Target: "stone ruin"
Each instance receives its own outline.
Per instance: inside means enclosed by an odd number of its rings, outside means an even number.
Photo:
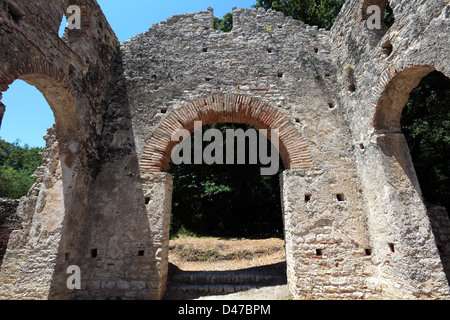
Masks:
[[[172,178],[167,172],[174,144],[169,137],[178,129],[194,130],[193,122],[200,119],[205,124],[224,122],[244,123],[258,129],[280,129],[280,154],[286,168],[281,178],[288,284],[293,296],[298,299],[449,299],[450,224],[444,209],[425,205],[405,138],[401,132],[400,115],[410,93],[429,72],[436,70],[450,77],[449,39],[448,35],[450,8],[446,0],[388,0],[397,18],[393,27],[371,30],[367,25],[367,7],[374,4],[384,8],[387,0],[348,0],[330,31],[307,25],[275,11],[233,9],[233,30],[229,33],[214,30],[212,10],[173,16],[126,42],[120,43],[95,0],[14,1],[0,0],[0,93],[18,78],[40,89],[54,112],[56,124],[46,137],[48,147],[42,165],[35,174],[36,183],[19,205],[17,215],[22,221],[21,228],[12,232],[0,272],[0,299],[162,299],[166,288],[168,265],[169,224],[171,208]],[[61,20],[69,5],[79,5],[82,15],[82,29],[67,29],[62,39],[57,35]],[[72,290],[67,287],[68,267],[74,265],[81,268],[81,290]],[[0,103],[1,114],[8,107]]]

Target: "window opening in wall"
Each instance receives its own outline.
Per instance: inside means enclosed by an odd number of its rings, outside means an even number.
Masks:
[[[336,197],[339,202],[343,202],[346,201],[344,194],[337,194]]]
[[[76,69],[71,63],[69,66],[69,75],[71,75],[75,74],[76,70]]]
[[[323,250],[321,249],[316,249],[316,256],[321,257],[323,256]]]
[[[278,72],[277,76],[278,74],[278,77],[281,77],[279,78],[283,77],[283,72]]]
[[[370,249],[365,249],[365,255],[367,256],[371,256],[372,254],[372,250]]]
[[[310,194],[305,194],[305,202],[307,202],[307,203],[311,201],[311,199],[312,195]]]
[[[389,249],[391,253],[395,253],[395,247],[393,243],[389,243],[389,245],[388,243]]]
[[[21,22],[25,15],[24,14],[16,5],[10,2],[9,4],[8,2],[8,12],[11,17],[15,22],[19,24]]]
[[[146,197],[145,200],[145,204],[148,205],[149,204],[151,199],[149,198],[151,197]]]
[[[393,47],[390,41],[387,41],[386,43],[382,45],[382,50],[384,54],[388,57],[392,54],[393,50]]]
[[[90,253],[91,258],[97,258],[98,256],[98,250],[96,249],[92,249],[91,248]]]
[[[350,93],[354,93],[356,91],[356,87],[355,83],[351,83],[348,89]]]
[[[138,252],[138,256],[141,257],[143,257],[145,255],[145,251],[143,250],[139,250]]]

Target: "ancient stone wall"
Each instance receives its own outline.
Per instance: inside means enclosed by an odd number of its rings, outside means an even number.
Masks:
[[[167,278],[169,229],[173,180],[167,172],[173,147],[170,137],[178,129],[194,130],[193,123],[200,120],[207,124],[222,122],[244,123],[259,129],[280,129],[280,152],[286,170],[281,177],[289,286],[294,296],[301,299],[449,299],[449,288],[436,240],[445,241],[446,231],[434,230],[427,213],[405,140],[398,127],[398,117],[409,91],[430,71],[436,69],[449,76],[448,41],[445,30],[448,26],[448,5],[442,0],[429,5],[425,0],[414,3],[398,0],[389,1],[397,19],[392,28],[375,31],[367,29],[365,7],[376,2],[384,6],[386,1],[348,0],[331,31],[309,26],[273,11],[233,9],[233,30],[229,33],[213,30],[213,10],[173,16],[120,45],[95,1],[73,1],[35,2],[26,6],[3,0],[0,4],[0,38],[4,49],[0,54],[0,91],[4,92],[13,80],[20,78],[38,87],[48,100],[56,117],[55,135],[46,136],[49,143],[42,167],[36,172],[37,182],[17,210],[23,220],[23,230],[14,232],[0,274],[0,299],[162,299]],[[84,18],[82,30],[68,30],[62,40],[57,36],[58,22],[69,3],[81,5]],[[68,290],[66,269],[72,264],[81,268],[81,290]]]
[[[118,49],[118,42],[96,1],[57,0],[53,1],[23,1],[1,0],[0,5],[0,92],[4,92],[13,81],[20,79],[38,88],[47,100],[54,113],[56,122],[54,133],[56,138],[47,137],[50,143],[46,159],[37,174],[37,183],[19,205],[18,213],[23,220],[23,229],[12,233],[0,275],[0,299],[51,299],[71,296],[66,287],[66,270],[68,265],[78,263],[79,256],[84,254],[83,235],[90,199],[90,193],[99,163],[99,145],[101,138],[104,114],[107,107],[105,102]],[[63,16],[69,5],[78,5],[88,14],[83,16],[83,30],[67,30],[63,39],[57,35]]]

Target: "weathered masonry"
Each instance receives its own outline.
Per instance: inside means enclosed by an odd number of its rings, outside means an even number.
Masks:
[[[161,299],[165,291],[168,268],[168,248],[172,190],[172,178],[167,172],[174,144],[169,137],[178,129],[194,130],[193,123],[200,120],[207,124],[226,122],[245,123],[257,129],[280,129],[280,154],[286,169],[281,178],[289,288],[295,297],[301,299],[449,299],[450,226],[446,213],[439,208],[426,206],[400,125],[400,115],[410,93],[429,72],[436,70],[450,77],[449,40],[448,36],[450,8],[446,0],[389,0],[397,21],[390,29],[374,30],[367,28],[367,6],[376,4],[383,8],[388,1],[348,0],[330,31],[319,29],[272,11],[233,9],[234,28],[229,34],[213,30],[213,10],[174,16],[120,45],[95,0],[12,1],[0,0],[0,93],[5,92],[15,79],[21,79],[37,87],[45,96],[55,115],[56,123],[46,137],[48,147],[42,165],[36,173],[37,182],[19,205],[17,214],[23,222],[22,229],[12,232],[0,273],[0,299]],[[58,34],[61,18],[69,5],[79,5],[82,10],[82,29],[67,30],[61,39]],[[68,267],[73,265],[81,267],[81,290],[69,290],[66,284]],[[0,103],[0,114],[9,107]]]

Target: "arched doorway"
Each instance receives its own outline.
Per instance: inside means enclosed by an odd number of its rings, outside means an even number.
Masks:
[[[406,116],[405,106],[409,101],[414,89],[429,75],[435,75],[435,70],[432,66],[420,65],[406,68],[398,72],[393,65],[384,72],[374,92],[378,97],[377,102],[372,105],[376,108],[373,122],[377,147],[380,152],[374,161],[378,164],[379,186],[372,189],[378,191],[371,206],[378,217],[384,214],[388,217],[382,220],[395,222],[387,226],[383,223],[379,223],[376,227],[379,232],[375,233],[380,246],[380,251],[384,250],[391,252],[386,259],[387,264],[400,259],[411,259],[411,257],[424,257],[409,261],[410,265],[399,267],[403,273],[402,277],[411,283],[429,280],[442,286],[447,283],[444,272],[448,273],[448,262],[443,258],[449,254],[443,252],[443,248],[439,248],[439,237],[445,233],[445,225],[449,225],[448,218],[441,220],[438,224],[433,222],[433,212],[429,210],[425,201],[422,183],[418,177],[409,146],[402,127],[402,114]],[[421,264],[426,259],[437,259],[436,263],[439,267],[432,273],[425,274],[428,267]],[[390,276],[393,272],[387,268],[382,268],[382,276],[386,275]],[[419,277],[416,273],[418,269],[425,273]],[[420,234],[415,231],[411,234],[411,230],[421,230]],[[374,220],[380,219],[374,215]]]
[[[229,95],[212,97],[195,101],[169,112],[167,116],[158,127],[148,142],[140,161],[141,174],[144,178],[144,193],[148,214],[158,227],[155,232],[160,239],[160,258],[162,262],[160,266],[161,273],[167,273],[168,264],[170,216],[171,210],[173,179],[167,173],[174,149],[179,143],[181,137],[186,137],[196,132],[196,126],[199,121],[203,125],[210,125],[220,123],[234,123],[247,125],[258,130],[265,130],[266,134],[274,145],[279,145],[278,152],[286,170],[295,169],[309,169],[313,167],[312,159],[308,146],[294,125],[295,120],[290,120],[277,109],[270,106],[259,100],[243,96]]]
[[[207,157],[212,144],[217,144],[213,156],[217,162],[197,164],[192,163],[176,165],[172,160],[169,172],[174,178],[171,225],[171,234],[169,258],[170,266],[168,293],[165,298],[170,299],[190,298],[204,296],[230,294],[258,288],[262,291],[273,290],[273,286],[285,286],[284,293],[288,297],[284,243],[284,232],[280,184],[280,175],[284,170],[281,159],[273,159],[272,156],[279,158],[278,150],[268,142],[266,137],[247,125],[239,125],[227,123],[200,127],[203,138],[215,129],[215,141],[203,143],[202,152]],[[253,154],[262,152],[270,157],[276,170],[270,175],[262,175],[264,164]],[[191,155],[193,160],[195,147],[191,138]],[[231,150],[228,144],[234,144],[231,158],[227,151]],[[266,150],[257,150],[261,144],[267,144]],[[239,131],[245,136],[245,141],[239,139]],[[233,138],[228,137],[232,132]]]
[[[48,149],[44,154],[44,163],[36,173],[37,181],[19,206],[19,214],[24,220],[22,230],[13,234],[8,243],[8,250],[4,258],[0,276],[2,299],[15,299],[16,295],[22,298],[23,288],[27,288],[27,297],[31,299],[50,299],[56,285],[55,268],[61,261],[61,242],[65,225],[66,211],[70,210],[72,190],[71,185],[76,184],[77,176],[70,171],[76,166],[76,152],[78,148],[81,127],[80,115],[76,107],[75,101],[70,91],[70,86],[68,78],[52,64],[39,59],[30,59],[14,65],[9,64],[1,70],[7,70],[14,73],[0,73],[0,79],[11,79],[5,83],[0,83],[0,87],[3,93],[13,81],[19,79],[36,88],[41,92],[53,112],[56,124],[51,133],[47,138]],[[58,274],[59,288],[58,294],[65,286],[62,272]],[[37,281],[34,276],[43,277],[48,281]],[[8,104],[4,107],[8,111]]]
[[[8,106],[4,111],[3,119],[0,119],[1,126],[0,131],[0,198],[4,198],[2,209],[2,218],[0,224],[0,267],[2,264],[11,232],[21,229],[21,220],[16,212],[20,199],[28,194],[30,189],[36,181],[33,175],[38,167],[42,164],[42,155],[46,148],[46,142],[43,138],[54,124],[53,114],[44,97],[36,88],[20,80],[16,80],[3,96],[2,103]],[[48,142],[52,137],[46,136]]]

